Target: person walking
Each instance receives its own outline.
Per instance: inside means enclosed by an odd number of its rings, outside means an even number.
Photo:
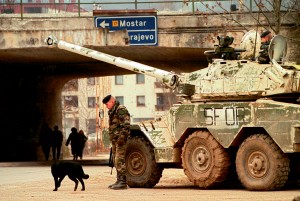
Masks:
[[[76,128],[74,127],[71,128],[71,133],[70,133],[68,138],[66,142],[66,146],[68,146],[71,142],[71,151],[73,156],[73,160],[78,160],[79,152],[80,154],[81,145],[79,133],[78,133]]]
[[[123,189],[127,189],[126,168],[125,161],[125,157],[126,145],[127,139],[130,134],[130,115],[126,107],[122,105],[111,95],[107,95],[102,101],[106,106],[108,110],[109,120],[109,134],[112,145],[112,149],[114,165],[117,171],[117,181],[113,184],[109,185],[109,188],[116,190]]]
[[[41,128],[41,129],[39,137],[39,144],[41,145],[43,153],[45,157],[45,160],[48,161],[51,147],[52,137],[52,131],[48,124],[48,123],[44,122]]]
[[[58,125],[54,126],[54,130],[52,136],[53,140],[52,141],[52,152],[53,160],[59,160],[61,151],[61,148],[63,140],[63,135],[61,131],[59,129],[58,131],[58,126],[56,126]]]
[[[85,147],[85,144],[87,140],[87,138],[84,133],[82,129],[81,131],[80,129],[79,134],[80,139],[81,147],[78,151],[79,151],[78,155],[80,158],[81,159],[82,159],[83,151]]]

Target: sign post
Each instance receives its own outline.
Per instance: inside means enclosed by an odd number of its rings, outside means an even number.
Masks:
[[[110,30],[108,31],[113,31],[127,29],[129,37],[130,45],[151,45],[155,46],[158,45],[157,36],[157,16],[152,15],[154,16],[108,16],[94,17],[95,25],[95,27],[100,28],[106,28]]]

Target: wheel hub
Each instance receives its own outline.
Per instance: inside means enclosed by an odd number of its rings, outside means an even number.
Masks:
[[[135,153],[130,154],[128,158],[127,165],[128,166],[127,168],[131,175],[135,175],[135,176],[143,174],[143,173],[145,170],[145,168],[147,165],[142,154],[138,152],[133,152]]]
[[[269,167],[269,163],[267,159],[267,158],[264,153],[260,152],[253,152],[250,156],[248,162],[248,169],[250,173],[253,177],[260,178],[264,176],[266,174]]]
[[[195,149],[192,155],[193,162],[193,166],[195,170],[200,172],[201,171],[205,171],[210,165],[211,158],[210,153],[205,147],[199,147]]]

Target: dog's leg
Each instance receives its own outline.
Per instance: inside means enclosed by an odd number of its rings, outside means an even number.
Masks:
[[[74,192],[75,190],[76,192],[78,185],[78,179],[77,181],[76,177],[73,177],[69,176],[70,179],[75,182]]]
[[[58,181],[57,188],[61,186],[61,182],[62,182],[65,176],[61,176],[63,177],[60,177]]]
[[[58,177],[54,177],[55,189],[52,191],[57,191],[57,189],[59,186],[58,181]]]
[[[82,186],[82,189],[80,190],[84,191],[85,190],[85,186],[84,182],[82,178],[78,178],[78,179],[80,182]]]

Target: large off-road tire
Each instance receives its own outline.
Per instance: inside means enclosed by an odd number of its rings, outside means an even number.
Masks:
[[[142,137],[136,136],[128,139],[127,143],[126,156],[127,180],[127,184],[131,187],[137,187],[150,188],[155,186],[159,181],[162,175],[163,168],[159,167],[155,160],[154,151],[149,142]]]
[[[185,173],[191,182],[198,186],[202,188],[207,188],[212,187],[220,183],[225,180],[229,172],[230,160],[229,156],[225,149],[220,145],[208,131],[197,131],[192,134],[186,139],[183,147],[182,156],[182,162]]]
[[[289,160],[286,154],[284,154],[271,138],[267,135],[261,134],[257,134],[249,137],[242,143],[238,150],[236,158],[236,168],[238,176],[242,184],[249,190],[277,190],[284,186],[288,178],[289,170]]]

